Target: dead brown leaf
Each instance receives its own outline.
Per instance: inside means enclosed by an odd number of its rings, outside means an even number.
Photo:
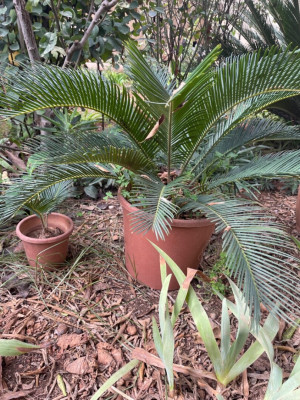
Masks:
[[[113,348],[111,352],[112,355],[117,364],[118,367],[122,365],[123,365],[124,361],[123,359],[123,355],[121,349],[117,349]]]
[[[282,336],[284,331],[286,327],[286,322],[282,319],[280,319],[280,321],[279,330],[277,336],[278,334],[278,340],[280,341],[282,340]]]
[[[108,343],[103,342],[99,342],[96,347],[97,347],[97,352],[98,360],[99,364],[108,365],[114,362],[116,362],[111,354],[114,348]]]
[[[81,357],[76,360],[72,362],[67,363],[64,367],[65,370],[70,373],[75,374],[82,375],[93,372],[85,356],[83,357]]]
[[[57,327],[54,332],[56,335],[60,336],[66,333],[68,329],[68,326],[67,325],[63,323],[59,323]]]
[[[197,270],[189,268],[187,270],[187,275],[182,285],[182,288],[187,290],[189,288],[190,284],[197,272]]]
[[[99,364],[107,365],[111,364],[114,360],[112,356],[107,350],[100,348],[97,347],[97,351],[98,359]]]
[[[31,392],[32,394],[32,390],[26,391],[20,390],[22,391],[14,392],[10,392],[3,394],[1,394],[1,400],[10,400],[17,399],[28,396]]]
[[[76,334],[72,333],[74,334],[65,334],[60,337],[57,342],[57,344],[61,349],[61,351],[65,350],[65,349],[74,347],[87,343],[88,339],[87,335],[85,334]]]
[[[80,208],[84,210],[91,211],[92,211],[97,208],[96,206],[92,205],[91,206],[85,205],[80,205]]]
[[[129,319],[129,318],[133,312],[133,310],[130,311],[130,312],[123,316],[119,318],[118,319],[114,324],[113,326],[115,326],[119,324],[121,324]]]
[[[152,129],[147,136],[145,140],[147,140],[153,137],[157,132],[160,126],[163,122],[165,118],[165,115],[161,115],[160,119],[158,120]]]
[[[141,348],[135,348],[132,352],[132,359],[136,359],[144,362],[149,365],[155,366],[160,368],[164,368],[164,365],[161,359]],[[217,381],[216,377],[214,373],[203,370],[196,369],[176,364],[173,364],[174,371],[195,377],[199,379],[202,378],[208,378]]]
[[[30,383],[26,384],[27,383],[22,383],[22,389],[25,390],[29,390],[33,388],[35,384],[35,380],[32,380]]]

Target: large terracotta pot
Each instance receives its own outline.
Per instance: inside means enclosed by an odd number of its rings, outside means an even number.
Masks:
[[[41,220],[35,215],[29,216],[18,223],[16,230],[17,236],[23,241],[24,248],[29,264],[33,267],[42,267],[45,269],[52,270],[62,265],[66,259],[68,247],[69,238],[73,230],[73,223],[71,219],[65,215],[57,213],[52,213],[48,215],[48,227],[59,228],[64,233],[58,236],[44,239],[30,237],[27,235],[41,227]]]
[[[123,196],[119,193],[118,198],[123,209],[125,249],[126,267],[132,277],[136,279],[140,282],[154,289],[161,289],[161,284],[159,254],[149,241],[155,243],[175,261],[186,275],[187,268],[192,268],[197,269],[201,260],[204,251],[210,240],[215,228],[215,224],[205,218],[196,220],[184,220],[174,219],[172,223],[172,229],[167,237],[163,240],[157,240],[152,230],[144,234],[139,234],[132,231],[131,223],[132,219],[131,213],[138,210],[125,200]],[[173,276],[170,282],[169,290],[175,290],[179,288],[176,278]],[[167,274],[172,273],[168,267]]]
[[[299,234],[300,232],[300,185],[298,189],[298,194],[296,204],[296,228]]]

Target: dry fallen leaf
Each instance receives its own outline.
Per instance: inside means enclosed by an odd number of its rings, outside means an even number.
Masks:
[[[32,390],[26,391],[25,391],[21,390],[23,391],[14,392],[10,392],[3,394],[1,394],[1,400],[10,400],[17,399],[25,397],[31,393],[32,393]]]
[[[99,349],[97,345],[97,350],[98,360],[99,364],[108,365],[114,362],[114,358],[112,356],[107,350],[100,348]]]
[[[116,362],[117,363],[117,367],[121,366],[122,364],[123,366],[123,355],[121,349],[117,349],[113,348],[111,352],[111,354]]]
[[[27,383],[22,383],[22,389],[25,390],[29,390],[33,388],[36,382],[34,381],[36,380],[32,380],[30,383],[26,384]]]
[[[81,357],[74,361],[65,365],[64,368],[67,372],[74,374],[83,375],[87,373],[91,373],[92,371],[88,362],[85,356],[83,357]]]
[[[92,205],[90,206],[84,205],[80,205],[80,208],[84,210],[90,211],[94,211],[92,210],[96,209],[96,206]]]
[[[114,349],[112,345],[108,343],[104,342],[99,342],[96,347],[97,347],[98,362],[105,365],[109,364],[112,362],[114,362],[114,359],[111,354],[112,350]]]
[[[61,349],[61,351],[66,350],[64,349],[75,347],[79,345],[87,343],[88,339],[87,335],[85,334],[64,334],[58,339],[57,344]]]
[[[97,282],[97,283],[93,285],[93,291],[95,292],[105,290],[111,288],[111,285],[108,284],[104,282]]]

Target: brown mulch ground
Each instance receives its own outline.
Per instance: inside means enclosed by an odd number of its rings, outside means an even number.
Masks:
[[[28,268],[13,227],[1,233],[0,246],[2,251],[0,278],[2,282],[0,289],[0,338],[25,340],[31,343],[49,343],[48,347],[20,357],[5,357],[0,364],[0,400],[21,399],[57,400],[62,399],[79,400],[90,399],[93,394],[109,376],[131,359],[131,353],[134,348],[141,347],[150,352],[155,353],[152,337],[152,316],[156,316],[159,292],[130,281],[124,266],[123,253],[122,217],[120,208],[114,199],[107,203],[77,200],[69,200],[65,211],[75,222],[76,227],[72,238],[68,266],[59,273],[36,273]],[[135,400],[165,399],[165,376],[163,370],[143,363],[140,368],[122,379],[103,398],[120,400],[119,389]],[[201,370],[212,371],[212,366],[188,310],[184,308],[175,327],[176,342],[175,363]],[[269,362],[263,355],[245,374],[230,385],[223,394],[226,399],[262,399],[269,377]],[[291,233],[297,236],[295,228],[295,197],[276,192],[262,194],[260,200],[278,220],[286,225]],[[276,337],[276,361],[287,373],[291,371],[295,354],[299,352],[300,340],[299,328],[290,341],[283,341],[282,333],[287,327],[282,323],[280,337]],[[211,399],[200,379],[176,372],[175,376],[178,399]],[[218,331],[221,304],[218,298],[211,296],[208,287],[195,282],[195,287],[212,322]],[[206,273],[215,262],[220,249],[220,237],[215,235],[205,254],[202,266]],[[62,379],[67,395],[66,397],[58,384],[58,379]],[[169,298],[171,307],[176,294],[171,292]]]

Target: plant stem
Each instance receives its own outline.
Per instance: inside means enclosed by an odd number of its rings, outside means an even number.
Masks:
[[[42,225],[42,231],[43,235],[45,235],[48,227],[47,224],[48,226],[47,221],[47,216],[46,214],[42,214],[41,212],[40,217]]]
[[[171,180],[171,174],[170,176],[171,170],[171,162],[172,138],[172,120],[173,104],[171,101],[169,104],[168,129],[168,147],[167,151],[168,156],[167,167],[167,182],[168,184]]]

